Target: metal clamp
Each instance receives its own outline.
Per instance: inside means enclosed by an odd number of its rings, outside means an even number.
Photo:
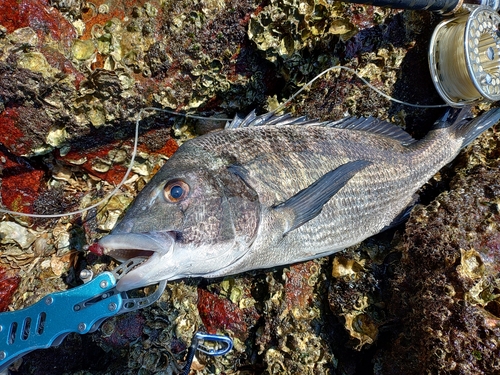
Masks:
[[[197,350],[211,356],[221,356],[226,354],[233,349],[233,342],[230,337],[226,336],[197,332],[195,335],[193,340],[197,340]],[[213,347],[209,347],[204,344],[205,342],[215,344]]]
[[[230,337],[226,336],[197,332],[193,338],[190,346],[188,352],[186,363],[182,371],[181,375],[188,375],[190,371],[192,364],[196,351],[199,351],[211,356],[221,356],[227,354],[233,347],[233,342]],[[205,345],[207,344],[212,344],[209,346]]]
[[[49,294],[33,305],[21,310],[10,312],[0,313],[0,372],[7,368],[12,362],[31,351],[46,348],[60,344],[69,333],[74,332],[83,334],[97,330],[104,320],[119,314],[143,308],[150,305],[160,298],[166,286],[166,281],[160,282],[152,294],[138,298],[130,298],[127,293],[117,291],[116,286],[118,280],[144,261],[146,258],[134,258],[123,263],[111,272],[105,272],[93,278],[92,272],[84,270],[81,275],[84,284],[69,290]]]
[[[95,329],[93,324],[116,314],[122,308],[122,297],[114,288],[116,280],[110,272],[106,272],[99,275],[93,280],[81,286],[65,291],[49,294],[36,303],[22,310],[0,314],[0,371],[4,370],[10,364],[21,356],[35,349],[47,348],[53,345],[59,345],[70,331],[83,334]]]

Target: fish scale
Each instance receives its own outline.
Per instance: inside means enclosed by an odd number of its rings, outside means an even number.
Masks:
[[[119,281],[117,289],[126,290],[166,280],[197,276],[216,277],[299,262],[334,253],[359,242],[403,220],[414,201],[415,192],[441,168],[452,160],[462,148],[500,119],[500,109],[494,109],[472,120],[468,118],[470,111],[466,108],[461,111],[451,108],[422,141],[416,141],[395,125],[372,118],[348,118],[333,122],[316,122],[287,115],[279,116],[250,114],[246,119],[237,118],[222,131],[207,134],[184,143],[145,187],[112,233],[99,241],[105,253],[124,260],[147,252],[149,259]],[[174,199],[169,190],[173,185],[176,190]]]

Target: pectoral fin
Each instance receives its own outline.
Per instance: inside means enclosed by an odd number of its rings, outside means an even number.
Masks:
[[[274,207],[275,210],[281,210],[291,216],[289,225],[284,234],[285,234],[299,227],[315,217],[320,213],[324,205],[357,173],[372,163],[364,160],[356,160],[342,165],[324,175],[308,187],[302,190],[284,202]]]

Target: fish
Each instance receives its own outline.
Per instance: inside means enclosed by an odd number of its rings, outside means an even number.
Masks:
[[[349,117],[335,121],[318,121],[286,114],[278,116],[272,113],[258,116],[253,112],[245,117],[236,116],[223,130],[209,133],[185,142],[157,173],[138,195],[115,228],[97,242],[103,253],[121,262],[139,256],[147,259],[118,282],[117,290],[125,291],[160,282],[192,277],[215,278],[258,269],[270,269],[330,255],[347,248],[404,221],[415,204],[415,193],[435,174],[478,136],[500,120],[500,109],[494,108],[473,119],[469,107],[460,109],[451,108],[435,124],[425,137],[417,141],[395,124],[370,117]]]

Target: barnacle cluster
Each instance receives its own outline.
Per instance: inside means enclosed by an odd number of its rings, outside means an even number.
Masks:
[[[227,2],[209,1],[194,4],[188,1],[168,2],[163,9],[163,21],[162,32],[166,41],[175,40],[175,44],[167,43],[166,48],[171,59],[174,63],[170,65],[160,64],[152,75],[160,77],[166,75],[168,84],[153,94],[154,100],[161,104],[175,108],[195,108],[200,107],[210,109],[214,104],[232,113],[265,100],[265,93],[271,83],[266,80],[267,68],[264,60],[249,47],[246,33],[248,17],[256,8],[257,4],[251,1],[232,1]]]
[[[256,343],[259,354],[262,354],[267,374],[276,374],[299,373],[308,374],[327,373],[332,370],[334,358],[328,343],[320,332],[325,329],[323,320],[326,313],[322,306],[325,276],[323,272],[323,265],[325,260],[314,260],[284,269],[282,273],[267,273],[266,280],[269,296],[265,301],[263,313],[266,318],[263,326],[259,327],[257,331]]]
[[[60,70],[49,64],[47,57],[38,49],[41,40],[38,34],[31,27],[23,27],[0,36],[0,67],[1,73],[0,84],[2,96],[0,110],[8,110],[13,102],[26,102],[27,106],[26,110],[18,113],[15,106],[9,113],[8,120],[12,123],[16,122],[15,127],[4,120],[3,129],[8,138],[2,141],[15,153],[24,154],[35,154],[46,151],[50,144],[60,145],[61,141],[61,134],[55,135],[59,128],[56,124],[51,124],[47,112],[38,113],[35,103],[42,98],[53,107],[51,113],[58,112],[58,106],[63,96],[72,85],[71,78],[61,75]],[[37,113],[36,118],[25,118],[25,112],[33,114]],[[61,92],[51,90],[57,86]],[[36,131],[33,127],[34,123],[39,126]],[[22,142],[17,142],[20,134]]]
[[[72,62],[79,70],[90,69],[92,72],[83,83],[76,107],[76,116],[81,122],[89,121],[95,128],[124,117],[123,108],[119,107],[119,101],[137,96],[136,82],[141,82],[141,77],[151,77],[151,69],[145,57],[149,50],[156,42],[154,34],[158,12],[154,5],[148,2],[141,7],[135,7],[126,17],[106,17],[106,22],[98,22],[100,15],[107,15],[110,11],[106,3],[99,6],[88,6],[85,16],[89,19],[84,28],[79,30],[82,35],[80,39],[74,40],[72,47]],[[133,111],[126,114],[133,119]],[[97,22],[91,22],[95,18]]]
[[[331,3],[321,0],[297,1],[284,2],[272,0],[261,11],[251,16],[248,32],[249,38],[254,41],[259,49],[265,52],[269,59],[274,61],[279,57],[284,59],[289,58],[305,49],[312,49],[316,43],[328,44],[333,35],[341,35],[346,38],[356,32],[356,28],[350,20],[344,17],[341,11],[343,5],[339,3]]]
[[[451,183],[451,191],[443,193],[430,205],[414,211],[407,225],[404,239],[401,245],[403,257],[394,286],[395,293],[391,302],[390,309],[394,315],[403,319],[404,329],[395,339],[389,351],[379,354],[376,374],[390,374],[403,373],[410,374],[433,373],[451,374],[458,373],[490,374],[500,371],[499,357],[500,353],[500,280],[498,276],[499,244],[499,224],[498,198],[500,191],[497,172],[499,165],[497,158],[499,143],[498,132],[493,132],[475,142],[470,149],[462,167]],[[482,158],[481,165],[473,166]]]
[[[372,344],[376,338],[378,331],[377,325],[373,320],[368,310],[373,303],[373,298],[372,294],[375,288],[376,283],[372,276],[365,267],[367,260],[353,258],[350,256],[339,255],[334,258],[332,266],[332,275],[334,279],[331,286],[329,297],[330,303],[330,307],[335,314],[344,318],[346,328],[352,338],[356,340],[355,344],[358,349],[362,348],[366,344]],[[354,257],[360,253],[356,252]]]
[[[201,323],[196,307],[197,300],[196,285],[189,285],[181,282],[166,286],[167,290],[156,304],[150,309],[141,312],[134,320],[129,322],[130,326],[140,326],[140,340],[133,340],[126,353],[122,353],[121,363],[122,361],[123,371],[137,371],[141,373],[156,373],[160,372],[175,373],[182,367],[186,352],[191,340]],[[110,322],[113,333],[117,329],[116,338],[122,337],[119,318],[114,318]]]
[[[339,54],[332,56],[331,50],[341,51],[345,42],[361,30],[381,24],[391,15],[394,11],[362,6],[357,7],[337,2],[328,2],[323,0],[293,1],[286,2],[271,0],[269,4],[251,16],[248,29],[248,36],[265,55],[268,60],[279,65],[280,72],[286,77],[299,82],[326,67],[333,66],[339,62]]]

